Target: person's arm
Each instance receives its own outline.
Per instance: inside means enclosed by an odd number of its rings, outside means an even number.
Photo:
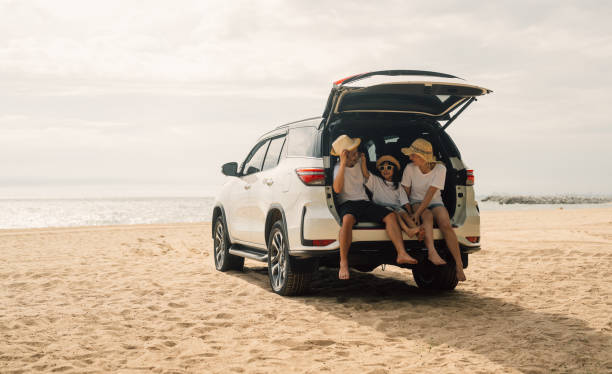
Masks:
[[[438,189],[437,187],[431,186],[430,186],[427,191],[425,196],[423,200],[418,207],[414,214],[415,216],[419,216],[420,218],[420,215],[429,205],[434,195]]]
[[[370,174],[367,168],[367,165],[365,155],[364,153],[361,153],[361,170],[364,177],[366,183],[367,183],[370,177]]]
[[[335,176],[333,184],[333,188],[334,192],[338,194],[342,192],[344,185],[344,176],[348,152],[349,151],[345,150],[341,153],[340,158],[340,165],[337,173]]]
[[[407,198],[409,199],[411,191],[412,179],[411,171],[409,167],[410,166],[406,166],[402,174],[402,178],[400,183],[401,187],[405,190]],[[410,202],[410,201],[404,205],[404,209],[410,214],[412,214],[412,208]]]
[[[410,214],[412,214],[412,207],[409,201],[402,207]],[[403,185],[401,185],[405,192],[407,197],[409,197],[410,196],[411,188],[410,186],[407,187]]]

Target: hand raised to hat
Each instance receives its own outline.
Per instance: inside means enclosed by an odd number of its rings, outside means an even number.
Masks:
[[[341,152],[340,157],[340,162],[341,166],[346,166],[347,164],[349,153],[349,151],[345,149]]]

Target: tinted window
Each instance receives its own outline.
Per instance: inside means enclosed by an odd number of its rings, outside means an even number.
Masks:
[[[300,127],[289,129],[288,145],[287,156],[299,156],[320,157],[320,134],[317,128],[308,126],[309,127]]]
[[[285,140],[284,136],[276,138],[271,140],[263,165],[263,171],[274,167],[278,164],[282,148]]]
[[[440,135],[442,135],[440,137],[443,143],[445,148],[449,153],[449,157],[453,157],[454,156],[460,158],[462,158],[461,157],[460,153],[455,144],[447,133],[443,131]]]
[[[255,173],[261,171],[264,158],[269,143],[266,139],[266,141],[259,144],[254,147],[246,161],[243,170],[243,174],[246,175]]]

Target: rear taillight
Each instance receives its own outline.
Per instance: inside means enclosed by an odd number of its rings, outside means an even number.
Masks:
[[[325,169],[321,168],[297,168],[296,172],[301,181],[305,184],[309,186],[323,186],[325,183]]]
[[[312,242],[313,246],[326,246],[336,241],[335,239],[331,239],[329,240],[313,240]]]
[[[466,181],[466,185],[471,186],[475,185],[474,184],[474,170],[469,169],[467,170],[466,171],[467,176]]]
[[[472,243],[478,243],[480,238],[479,236],[469,236],[465,238],[467,239],[467,240]]]

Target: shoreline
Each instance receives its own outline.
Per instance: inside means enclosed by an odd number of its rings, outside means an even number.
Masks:
[[[72,229],[101,228],[117,228],[125,226],[141,227],[152,226],[157,226],[161,227],[165,226],[184,225],[194,225],[211,224],[210,220],[203,220],[199,221],[183,221],[152,223],[126,223],[110,224],[88,225],[45,226],[29,227],[5,228],[0,227],[0,233],[13,231],[34,230]],[[480,215],[498,212],[545,212],[553,210],[560,210],[583,211],[606,209],[612,208],[612,204],[599,204],[587,207],[572,205],[565,207],[563,205],[551,207],[552,206],[542,207],[537,204],[523,206],[511,205],[507,206],[503,204],[500,208],[492,209],[484,209],[481,207]]]

